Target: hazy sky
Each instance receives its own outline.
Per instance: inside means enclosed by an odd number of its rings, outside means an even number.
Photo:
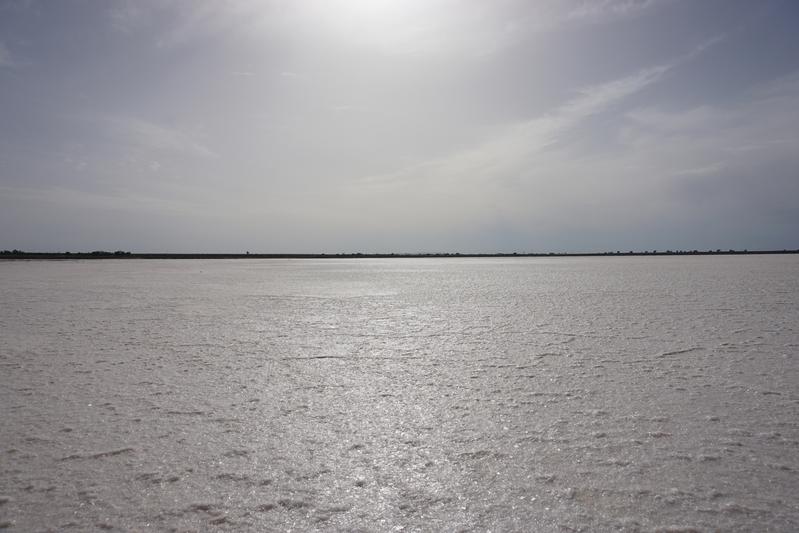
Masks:
[[[642,249],[799,248],[799,3],[795,0],[470,0],[0,1],[0,249],[243,252],[592,251]]]

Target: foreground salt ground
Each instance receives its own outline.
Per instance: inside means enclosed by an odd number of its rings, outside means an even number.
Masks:
[[[777,256],[534,260],[188,261],[0,262],[0,399],[4,419],[0,431],[0,525],[14,531],[168,530],[475,531],[799,531],[799,332],[799,257]]]

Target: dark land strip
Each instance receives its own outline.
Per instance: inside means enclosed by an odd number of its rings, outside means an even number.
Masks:
[[[26,252],[19,250],[0,250],[0,260],[60,260],[91,259],[353,259],[376,258],[502,258],[525,257],[621,257],[662,256],[753,255],[799,254],[799,250],[720,250],[635,251],[579,252],[524,252],[502,253],[447,253],[441,252],[425,253],[248,253],[133,253],[125,251],[59,252]]]

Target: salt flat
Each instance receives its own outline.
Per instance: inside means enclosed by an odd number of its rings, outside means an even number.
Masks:
[[[542,531],[754,531],[799,531],[799,256],[697,257],[335,260],[132,260],[0,262],[0,525],[19,531],[107,530]]]

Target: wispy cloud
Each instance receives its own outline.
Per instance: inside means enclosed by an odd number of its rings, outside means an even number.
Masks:
[[[622,107],[632,97],[655,85],[676,68],[697,54],[692,51],[669,62],[646,67],[624,77],[578,89],[570,99],[546,113],[526,121],[508,124],[498,129],[484,142],[439,158],[420,162],[389,173],[367,176],[353,183],[347,193],[352,200],[368,212],[371,205],[383,207],[371,214],[389,221],[406,218],[409,205],[418,215],[415,220],[420,228],[435,226],[439,231],[481,231],[493,227],[537,227],[559,221],[564,232],[570,227],[590,230],[591,216],[600,217],[608,226],[648,215],[631,200],[633,191],[640,195],[646,195],[646,184],[637,179],[635,172],[647,172],[649,161],[610,149],[612,156],[600,157],[607,151],[587,152],[581,142],[597,143],[595,139],[587,141],[576,135],[593,117],[607,113],[611,126],[605,126],[607,142],[611,142],[625,118]],[[711,160],[684,161],[682,166],[662,166],[673,171],[696,169],[710,170]],[[569,221],[564,221],[564,209],[577,209]],[[623,208],[616,206],[617,201],[622,202]]]
[[[414,181],[421,179],[441,179],[455,184],[469,178],[487,182],[499,178],[503,175],[515,175],[512,170],[528,164],[530,157],[557,143],[569,132],[591,116],[604,112],[612,106],[658,82],[670,71],[689,60],[719,41],[715,38],[701,44],[685,54],[667,63],[651,66],[624,77],[578,90],[576,96],[550,112],[527,121],[509,125],[491,139],[478,146],[435,160],[422,163],[390,174],[365,178],[365,183],[380,183]]]
[[[79,190],[61,186],[56,186],[43,188],[0,186],[0,197],[15,205],[25,205],[29,204],[55,206],[62,208],[100,210],[104,211],[155,212],[183,213],[184,214],[200,212],[195,205],[183,201],[168,199],[126,191],[103,192]]]
[[[626,112],[621,141],[634,152],[662,158],[656,165],[667,173],[693,176],[718,175],[726,169],[745,167],[747,159],[754,161],[759,151],[767,158],[776,154],[788,155],[799,147],[799,133],[795,127],[799,116],[799,83],[794,75],[754,88],[739,105],[721,106],[704,105],[688,109],[667,111],[653,106]]]
[[[676,176],[699,176],[716,175],[725,168],[724,164],[721,162],[716,162],[707,165],[696,167],[687,168],[675,171],[673,175]]]
[[[108,7],[107,13],[109,18],[110,24],[112,28],[118,31],[126,33],[133,31],[142,21],[145,13],[142,4],[138,4],[128,1],[121,1]]]
[[[13,58],[11,53],[4,43],[0,42],[0,68],[5,67],[12,67],[17,66]]]
[[[659,0],[580,0],[577,5],[568,12],[566,19],[583,19],[604,20],[615,17],[632,15],[637,14],[655,5]]]
[[[686,110],[667,112],[650,107],[635,109],[626,113],[625,118],[640,128],[652,129],[667,133],[672,132],[683,134],[701,129],[718,126],[718,121],[722,119],[717,109],[705,105]]]
[[[366,183],[380,183],[414,181],[421,179],[443,179],[447,181],[459,182],[469,178],[484,181],[498,178],[497,173],[518,166],[532,155],[558,142],[561,136],[589,117],[602,112],[614,104],[640,91],[661,79],[664,74],[674,67],[672,63],[643,69],[629,76],[580,90],[577,96],[549,113],[525,122],[509,125],[499,134],[480,145],[440,159],[426,162],[389,174],[364,178]]]
[[[201,142],[193,135],[179,128],[167,126],[139,118],[126,116],[103,117],[100,122],[104,125],[111,135],[115,137],[121,142],[134,147],[151,150],[177,153],[200,157],[214,157],[218,155]]]
[[[661,79],[663,75],[675,66],[676,62],[645,68],[629,76],[616,80],[587,88],[579,91],[580,96],[569,102],[555,112],[556,121],[561,127],[570,126],[584,118],[602,111],[610,105],[634,94]]]

